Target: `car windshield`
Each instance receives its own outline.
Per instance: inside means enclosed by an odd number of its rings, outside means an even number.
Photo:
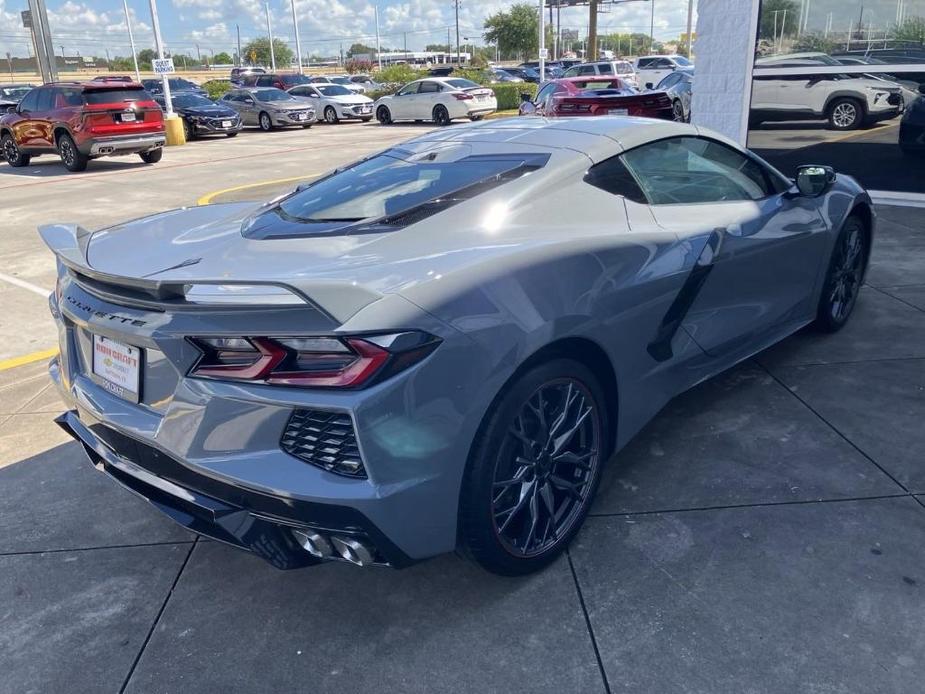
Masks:
[[[400,150],[391,150],[335,173],[286,198],[279,203],[280,217],[289,222],[314,223],[351,222],[378,218],[380,224],[411,223],[408,219],[399,220],[398,216],[428,204],[430,211],[420,213],[419,219],[469,197],[460,192],[477,184],[498,185],[529,171],[543,166],[548,158],[547,154],[520,154],[474,155],[448,161],[435,161],[429,156],[416,155]]]
[[[150,99],[150,97],[143,87],[135,88],[109,89],[104,88],[90,89],[85,89],[83,93],[85,102],[89,105],[95,105],[125,102]]]
[[[689,66],[693,64],[686,58],[682,56],[675,56],[674,59],[675,63],[682,66]]]
[[[273,88],[271,89],[266,89],[255,92],[256,99],[262,102],[291,101],[295,98],[284,91]]]
[[[460,89],[464,89],[479,88],[480,85],[472,81],[466,79],[458,78],[453,79],[449,79],[445,80],[445,83],[455,88]]]
[[[20,99],[31,90],[31,87],[10,87],[8,88],[0,88],[0,96],[7,98]]]
[[[343,77],[334,77],[330,78],[332,82],[338,84],[343,85],[348,84],[352,84],[351,80],[347,78]]]
[[[213,106],[213,102],[207,98],[198,94],[182,94],[172,98],[172,103],[175,108],[191,108]]]
[[[354,94],[351,90],[341,85],[337,84],[326,85],[322,84],[315,88],[325,96],[348,96]]]

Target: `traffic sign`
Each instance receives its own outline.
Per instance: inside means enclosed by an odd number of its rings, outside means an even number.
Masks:
[[[175,67],[172,58],[165,58],[161,59],[152,59],[152,68],[155,73],[160,74],[171,74],[175,72]]]

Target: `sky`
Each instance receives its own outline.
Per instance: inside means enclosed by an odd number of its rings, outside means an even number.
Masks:
[[[240,27],[242,45],[254,37],[267,35],[264,0],[157,0],[162,37],[170,51],[196,56],[196,43],[202,53],[225,51],[232,53],[236,43],[236,26]],[[107,48],[112,56],[131,54],[121,0],[46,0],[55,51],[70,56],[105,56]],[[375,3],[365,0],[295,0],[303,54],[334,55],[357,40],[375,46]],[[408,50],[422,50],[426,44],[447,42],[447,27],[451,27],[451,41],[455,43],[454,0],[378,0],[382,45],[402,49],[407,41]],[[22,27],[20,12],[28,7],[28,0],[0,0],[0,54],[26,57],[30,44],[29,32]],[[600,32],[625,31],[649,33],[652,0],[630,0],[599,15]],[[459,18],[461,43],[465,45],[464,36],[481,45],[484,18],[511,5],[513,0],[460,0]],[[657,40],[675,39],[686,30],[688,0],[655,0],[655,31]],[[127,0],[137,48],[154,47],[148,0]],[[269,4],[274,36],[295,44],[290,0],[271,0]],[[589,8],[562,9],[561,28],[579,29],[583,36]]]

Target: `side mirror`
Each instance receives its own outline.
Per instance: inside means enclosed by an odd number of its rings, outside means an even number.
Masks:
[[[796,181],[797,187],[801,195],[808,197],[817,197],[823,194],[836,180],[836,174],[833,168],[828,166],[810,165],[804,165],[799,167]]]
[[[8,113],[16,113],[17,111],[17,106],[13,105],[9,106],[7,106],[5,110]]]
[[[645,85],[646,89],[650,89],[650,90],[654,88],[654,84],[651,82],[647,82]]]
[[[520,98],[521,102],[530,102],[533,100],[533,96],[529,93],[525,92],[520,94]]]
[[[920,94],[925,95],[925,82],[919,84],[919,86],[918,90]]]

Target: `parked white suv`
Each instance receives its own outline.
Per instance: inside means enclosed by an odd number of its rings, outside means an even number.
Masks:
[[[563,77],[576,77],[602,75],[613,75],[628,83],[633,86],[639,86],[638,79],[632,64],[628,61],[622,60],[604,61],[584,63],[570,67],[564,72]]]
[[[640,87],[651,89],[669,74],[680,68],[693,68],[694,64],[685,57],[678,55],[653,55],[636,58],[635,69],[638,81]]]
[[[839,73],[795,74],[783,75],[762,73],[777,68],[793,67],[810,68],[821,65],[841,65],[825,54],[801,53],[758,59],[755,64],[750,117],[751,125],[770,120],[828,120],[830,128],[837,130],[853,130],[866,123],[892,118],[903,112],[905,106],[901,86],[888,80]]]

